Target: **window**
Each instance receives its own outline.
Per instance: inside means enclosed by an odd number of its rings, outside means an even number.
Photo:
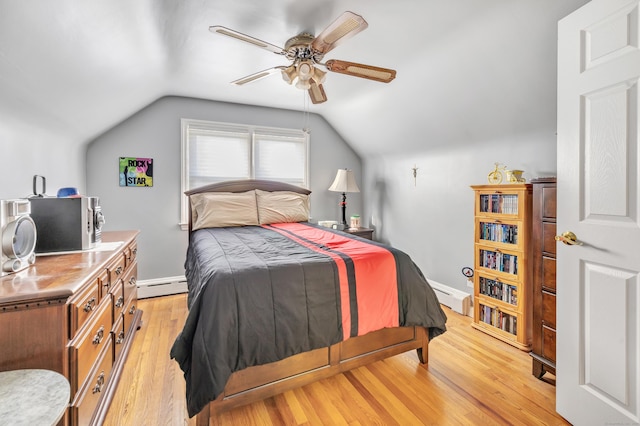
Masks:
[[[182,170],[181,223],[184,230],[188,222],[188,200],[183,191],[213,183],[229,180],[250,179],[276,180],[308,188],[308,160],[309,134],[301,130],[263,127],[186,119],[182,119]]]

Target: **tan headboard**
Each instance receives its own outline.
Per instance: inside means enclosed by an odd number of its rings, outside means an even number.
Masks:
[[[310,190],[283,182],[251,179],[245,179],[243,180],[237,180],[227,181],[211,184],[185,191],[185,195],[189,197],[195,194],[211,192],[244,192],[256,189],[273,192],[276,191],[289,191],[307,195],[311,194]],[[192,222],[191,201],[189,204],[189,232],[192,232]]]

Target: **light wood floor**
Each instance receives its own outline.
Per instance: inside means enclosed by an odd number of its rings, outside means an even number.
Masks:
[[[470,319],[445,308],[448,318],[448,332],[430,342],[428,367],[420,366],[415,351],[393,357],[217,416],[216,425],[480,425],[568,425],[555,411],[555,394],[554,377],[547,375],[544,382],[531,375],[531,359],[529,355],[472,328]],[[174,339],[181,329],[187,314],[185,294],[140,300],[138,307],[144,311],[142,328],[138,332],[105,423],[111,425],[194,425],[196,420],[186,417],[184,379],[177,363],[169,358],[169,351]]]

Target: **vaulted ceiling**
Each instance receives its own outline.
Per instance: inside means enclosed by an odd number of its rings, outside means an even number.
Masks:
[[[308,111],[322,115],[360,154],[382,154],[396,150],[414,150],[454,143],[489,140],[511,125],[523,130],[555,119],[556,21],[582,5],[587,0],[340,0],[206,0],[0,0],[0,119],[6,123],[33,125],[64,136],[74,143],[84,144],[161,96],[173,95]],[[318,105],[308,105],[306,92],[286,84],[278,74],[238,87],[228,82],[267,68],[289,64],[284,57],[208,31],[210,25],[222,25],[278,46],[302,31],[318,33],[347,9],[365,17],[368,28],[329,52],[325,57],[396,69],[398,78],[388,84],[328,72],[324,87],[329,101]]]

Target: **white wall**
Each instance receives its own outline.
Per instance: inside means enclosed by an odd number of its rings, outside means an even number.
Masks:
[[[177,97],[166,97],[158,100],[99,137],[89,145],[87,153],[87,186],[89,195],[100,197],[103,212],[106,218],[105,230],[136,229],[141,231],[138,243],[138,273],[141,280],[183,275],[188,233],[179,229],[181,160],[180,119],[184,118],[301,129],[304,117],[302,112]],[[324,119],[316,115],[311,115],[310,169],[311,215],[316,220],[330,219],[337,220],[340,215],[340,194],[327,191],[340,167],[353,169],[358,181],[361,182],[361,160]],[[120,156],[154,158],[153,187],[120,187],[118,179],[118,160]],[[362,212],[361,194],[348,194],[349,213]]]
[[[544,133],[525,135],[511,135],[501,140],[485,141],[426,152],[365,159],[364,175],[366,196],[365,202],[366,220],[374,227],[377,238],[408,253],[428,278],[467,292],[472,293],[460,269],[465,266],[473,267],[474,199],[470,185],[487,184],[487,175],[494,167],[495,162],[506,164],[509,168],[526,170],[524,176],[529,182],[531,178],[555,175],[556,163],[556,144],[553,130]],[[418,167],[415,185],[411,168]]]
[[[46,177],[46,194],[55,196],[60,187],[77,187],[82,194],[85,190],[85,146],[72,142],[63,135],[53,133],[45,129],[38,127],[37,123],[22,124],[14,122],[10,124],[6,122],[0,122],[0,199],[25,198],[33,194],[33,175],[40,175]],[[40,178],[37,187],[38,192],[42,190]]]

